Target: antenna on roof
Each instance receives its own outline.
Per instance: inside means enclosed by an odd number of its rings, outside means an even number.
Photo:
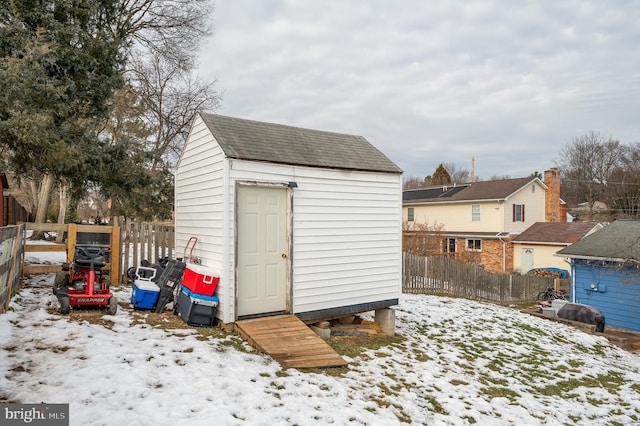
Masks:
[[[475,157],[472,156],[471,161],[471,181],[473,184],[475,177]]]

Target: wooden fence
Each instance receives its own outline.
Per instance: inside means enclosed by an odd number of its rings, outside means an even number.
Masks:
[[[11,195],[4,195],[2,205],[2,217],[0,218],[0,222],[3,226],[14,225],[22,222],[26,222],[30,220],[31,214]]]
[[[181,257],[182,253],[175,253],[175,233],[173,224],[161,223],[149,223],[132,220],[117,220],[114,226],[73,224],[31,223],[22,224],[21,243],[21,252],[66,252],[66,261],[71,261],[77,244],[93,244],[104,246],[107,250],[107,264],[103,269],[110,272],[111,284],[127,283],[126,273],[128,268],[139,265],[141,260],[145,259],[157,264],[158,259],[165,256],[170,258]],[[20,256],[20,272],[18,276],[25,274],[36,274],[57,272],[61,270],[61,264],[22,265],[23,258]],[[57,243],[45,244],[30,244],[24,235],[25,231],[43,232],[55,234]],[[0,305],[2,301],[2,287],[0,287]],[[15,231],[3,231],[3,235]],[[2,254],[8,253],[5,249]],[[122,221],[122,226],[117,225]],[[0,268],[0,274],[4,271]]]
[[[442,295],[495,303],[503,305],[520,304],[535,302],[537,294],[549,287],[559,288],[565,284],[554,278],[533,276],[489,273],[477,265],[460,263],[446,256],[436,256],[424,257],[403,253],[403,293]]]
[[[24,247],[24,224],[17,226],[8,226],[0,228],[0,313],[4,312],[8,309],[8,305],[12,296],[18,291],[22,274]]]
[[[127,283],[126,272],[128,268],[139,265],[141,260],[146,259],[155,264],[162,257],[181,257],[182,253],[175,253],[175,233],[173,224],[159,223],[149,223],[131,220],[123,220],[122,226],[84,225],[80,224],[24,223],[17,226],[0,227],[0,313],[5,309],[13,292],[17,291],[22,276],[29,274],[53,273],[61,270],[61,264],[32,264],[24,265],[24,252],[64,252],[66,261],[71,261],[77,244],[91,244],[104,246],[107,256],[107,265],[102,269],[110,273],[111,284]],[[27,231],[48,233],[56,236],[56,243],[46,244],[30,243],[26,235]]]
[[[139,266],[141,260],[147,260],[152,263],[157,263],[159,258],[168,257],[171,259],[178,257],[182,257],[182,253],[175,253],[175,229],[173,223],[158,223],[144,222],[128,219],[120,221],[120,240],[122,243],[121,253],[123,254],[121,258],[121,269],[122,273],[121,282],[126,284],[127,280],[126,273],[129,268]]]
[[[88,225],[40,223],[25,223],[25,231],[47,232],[54,233],[58,236],[66,235],[66,238],[59,238],[64,243],[40,244],[30,244],[28,240],[25,240],[24,248],[25,252],[65,252],[67,261],[71,261],[77,244],[98,244],[105,248],[107,264],[102,270],[109,271],[111,283],[117,283],[120,276],[119,262],[114,260],[120,259],[120,229],[116,226]],[[36,274],[57,272],[61,270],[61,264],[46,264],[42,265],[24,265],[23,274]]]

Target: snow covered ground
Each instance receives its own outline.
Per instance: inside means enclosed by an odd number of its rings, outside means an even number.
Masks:
[[[139,314],[122,307],[115,316],[104,315],[102,324],[73,320],[56,313],[57,301],[51,290],[53,275],[33,276],[13,300],[8,313],[0,316],[0,400],[25,403],[69,403],[71,425],[305,425],[317,424],[358,425],[422,424],[437,425],[509,425],[568,424],[589,425],[640,424],[640,357],[610,345],[606,339],[506,308],[458,299],[404,295],[397,310],[397,332],[405,339],[349,360],[349,366],[339,375],[282,369],[273,359],[255,352],[233,335],[206,337],[193,328],[165,329],[137,320]],[[123,288],[116,293],[125,305],[131,289]]]

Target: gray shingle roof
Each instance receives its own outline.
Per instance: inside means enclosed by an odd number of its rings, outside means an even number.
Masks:
[[[229,117],[215,114],[199,113],[203,120],[228,158],[327,168],[394,173],[401,174],[402,170],[372,145],[362,136],[343,134]]]
[[[519,190],[526,185],[538,179],[527,177],[522,178],[475,182],[458,186],[441,186],[434,188],[428,188],[404,191],[403,194],[403,200],[404,204],[413,204],[474,201],[489,200],[504,200]]]
[[[617,220],[599,231],[587,236],[571,245],[557,252],[558,255],[565,257],[589,259],[609,260],[620,261],[640,261],[640,220]]]
[[[600,222],[586,221],[584,222],[537,222],[513,239],[513,242],[524,243],[564,244],[566,245],[574,243],[578,241],[599,225]]]

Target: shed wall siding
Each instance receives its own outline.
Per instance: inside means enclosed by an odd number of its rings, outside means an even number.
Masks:
[[[202,265],[220,272],[220,280],[216,292],[221,302],[218,307],[217,316],[225,322],[233,321],[229,303],[223,303],[222,300],[229,300],[234,288],[230,287],[228,262],[224,262],[225,248],[224,237],[225,207],[224,165],[225,159],[222,151],[198,115],[194,122],[175,176],[175,207],[176,247],[177,255],[182,256],[186,244],[191,236],[199,238],[193,254],[200,259]]]
[[[636,268],[603,267],[598,265],[588,265],[583,262],[579,262],[574,266],[575,282],[575,290],[576,302],[593,306],[599,309],[605,316],[606,326],[610,326],[640,332],[640,271]],[[588,289],[592,283],[601,289],[604,285],[605,291],[594,292]]]
[[[229,200],[232,207],[236,182],[251,181],[270,183],[284,183],[295,181],[299,187],[293,189],[292,208],[293,212],[292,227],[293,238],[292,271],[293,297],[292,304],[293,314],[399,298],[401,289],[401,175],[344,171],[233,160],[230,165]],[[230,254],[235,248],[234,241],[229,241]],[[230,235],[233,235],[234,224],[230,223]]]

